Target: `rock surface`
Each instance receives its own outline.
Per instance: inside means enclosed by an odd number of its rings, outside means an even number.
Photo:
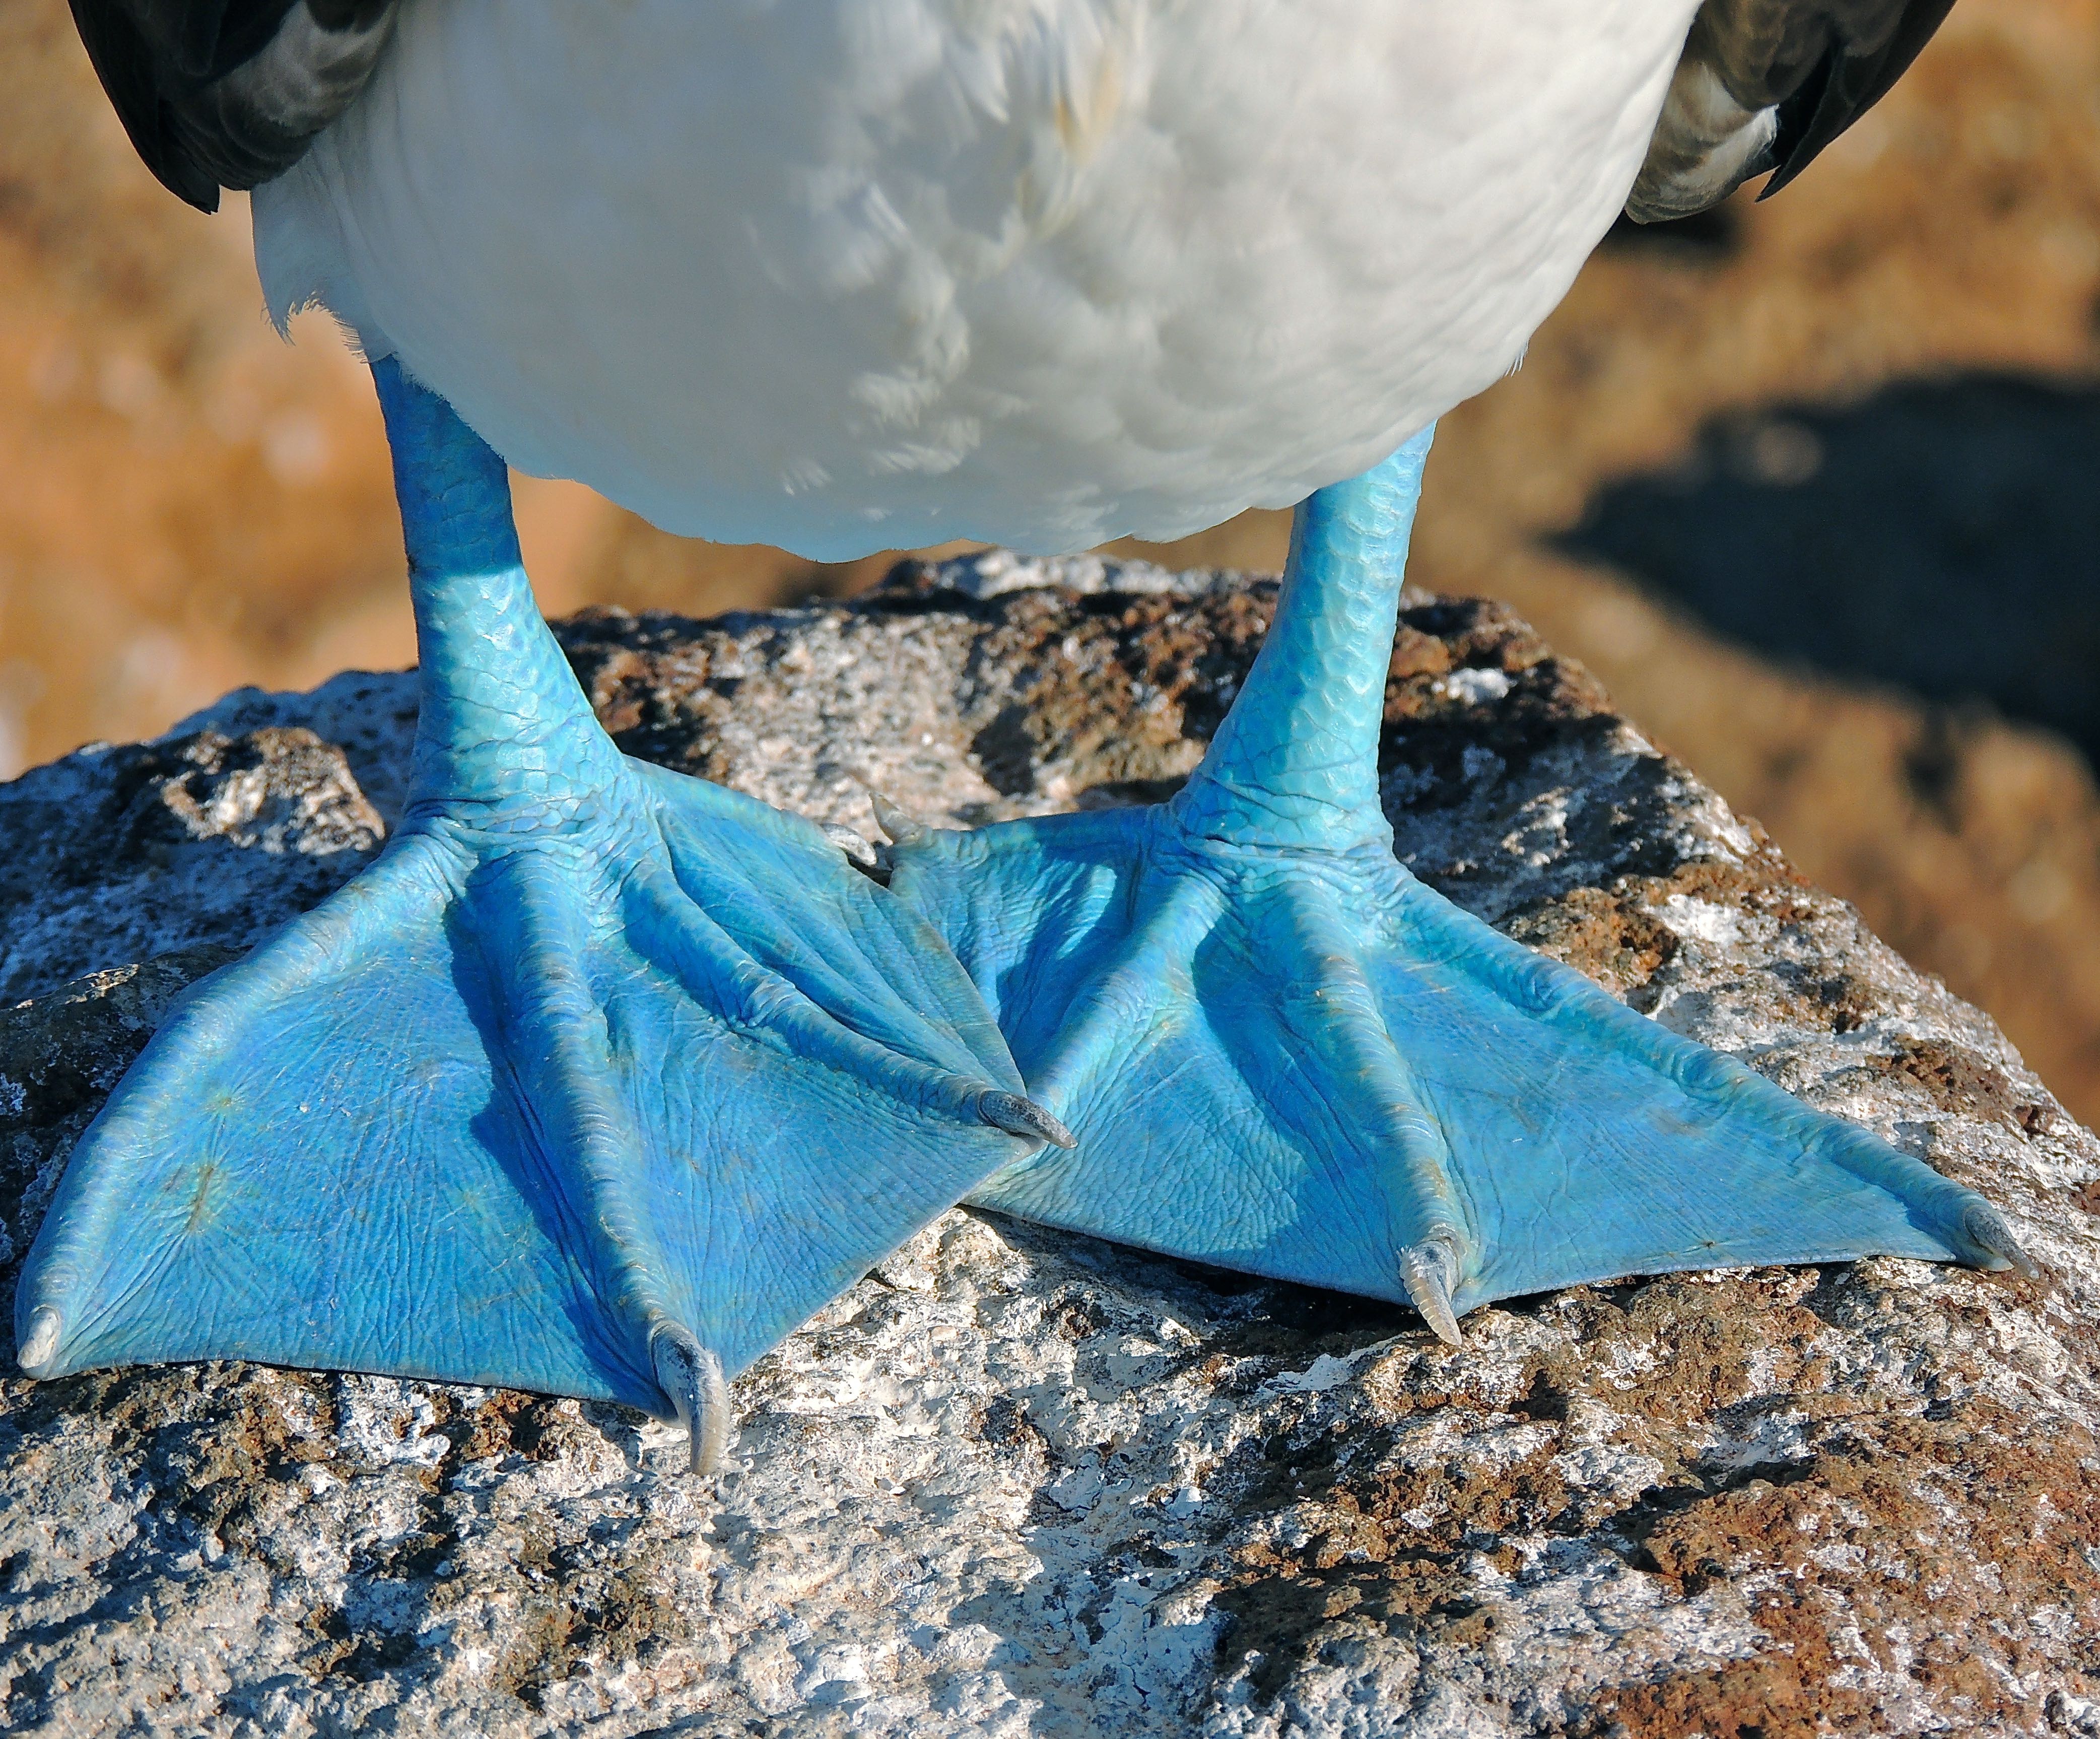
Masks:
[[[1915,973],[1613,713],[1594,682],[1493,604],[1410,595],[1388,686],[1385,791],[1406,861],[1466,906],[1595,976],[1635,1005],[1993,1195],[2049,1272],[2037,1283],[1893,1260],[1581,1287],[1477,1312],[1454,1353],[1402,1310],[1201,1270],[964,1211],[945,1216],[735,1385],[741,1432],[719,1482],[682,1477],[677,1435],[615,1409],[457,1388],[223,1365],[0,1385],[0,1720],[22,1734],[427,1732],[1797,1735],[1856,1731],[2100,1732],[2100,1143],[2066,1117],[1988,1020]],[[596,705],[626,748],[849,827],[867,827],[867,784],[947,823],[1158,797],[1189,770],[1252,659],[1273,594],[1259,581],[995,558],[909,570],[854,607],[690,620],[591,613],[560,630]],[[156,744],[84,751],[0,789],[0,989],[22,1003],[0,1015],[0,1276],[7,1287],[73,1141],[178,990],[352,874],[397,818],[415,699],[408,677],[344,676],[309,695],[237,693]]]

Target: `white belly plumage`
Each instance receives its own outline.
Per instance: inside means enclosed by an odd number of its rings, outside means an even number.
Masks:
[[[410,0],[374,82],[296,169],[254,196],[258,266],[278,315],[317,300],[438,391],[520,469],[580,479],[673,532],[784,545],[819,558],[971,536],[1051,553],[1128,533],[1167,538],[1352,474],[1511,367],[1626,197],[1655,123],[1696,0]]]

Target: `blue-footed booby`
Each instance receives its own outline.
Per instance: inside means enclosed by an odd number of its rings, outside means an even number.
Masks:
[[[1435,418],[1508,371],[1612,220],[1694,212],[1761,172],[1787,180],[1903,72],[1948,0],[73,0],[93,62],[148,166],[192,205],[250,188],[257,263],[272,316],[325,307],[371,362],[393,451],[421,656],[412,800],[380,859],[339,894],[192,991],[170,1017],[75,1152],[20,1282],[20,1361],[35,1376],[136,1362],[236,1357],[608,1397],[686,1422],[695,1469],[721,1456],[730,1378],[929,1219],[961,1198],[1189,1258],[1410,1303],[1445,1340],[1482,1301],[1626,1273],[1895,1253],[2000,1268],[2027,1260],[1984,1198],[1636,1013],[1445,903],[1395,862],[1374,759],[1405,552]],[[1255,505],[1299,507],[1275,626],[1197,773],[1162,806],[935,831],[892,817],[889,881],[864,876],[812,823],[624,757],[600,729],[534,607],[510,519],[505,465],[581,480],[671,531],[832,557],[964,536],[1056,553],[1126,534],[1171,539]]]

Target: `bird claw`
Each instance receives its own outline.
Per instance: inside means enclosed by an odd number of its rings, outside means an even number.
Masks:
[[[655,1375],[677,1418],[688,1431],[690,1473],[696,1476],[711,1475],[719,1469],[726,1450],[731,1417],[721,1361],[681,1325],[662,1321],[651,1334],[651,1353]]]
[[[827,822],[820,824],[823,834],[855,866],[863,870],[874,870],[879,861],[876,848],[865,836],[855,830],[840,823]]]
[[[48,1305],[37,1308],[31,1315],[29,1331],[18,1347],[18,1363],[24,1374],[33,1378],[42,1377],[59,1348],[64,1320],[57,1310]]]
[[[1466,1345],[1452,1302],[1460,1273],[1459,1250],[1455,1234],[1443,1230],[1399,1251],[1398,1264],[1401,1282],[1410,1301],[1439,1340],[1454,1348]]]
[[[2002,1214],[1994,1207],[1982,1202],[1971,1202],[1965,1207],[1960,1228],[1964,1237],[1984,1258],[1976,1265],[1988,1271],[2014,1270],[2029,1279],[2040,1278],[2041,1269],[2018,1242]]]
[[[929,824],[915,818],[881,793],[871,788],[869,793],[872,810],[878,825],[893,845],[907,847],[916,843],[934,831]]]
[[[1046,1141],[1068,1150],[1077,1148],[1077,1139],[1062,1122],[1042,1106],[1025,1097],[993,1088],[978,1095],[977,1110],[983,1121],[1016,1136],[1033,1141]]]

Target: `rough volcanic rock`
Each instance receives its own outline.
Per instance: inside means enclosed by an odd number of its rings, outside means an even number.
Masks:
[[[733,1471],[713,1483],[682,1476],[677,1435],[615,1409],[458,1388],[222,1365],[0,1384],[0,1711],[21,1733],[790,1733],[1806,1735],[1872,1731],[2100,1733],[2100,1143],[2065,1116],[1988,1020],[1911,969],[1614,713],[1595,682],[1493,604],[1410,595],[1388,686],[1384,787],[1403,855],[1425,879],[1663,1020],[1993,1195],[2049,1270],[2039,1283],[1891,1260],[1579,1287],[1480,1310],[1453,1352],[1401,1309],[1215,1273],[964,1211],[946,1215],[739,1381]],[[599,712],[627,748],[854,828],[867,825],[866,784],[946,823],[1158,797],[1186,774],[1244,675],[1273,602],[1265,582],[997,558],[907,571],[856,606],[691,620],[594,612],[560,629]],[[155,744],[84,752],[0,789],[2,982],[24,1002],[0,1016],[0,1270],[9,1281],[73,1141],[178,990],[351,873],[397,818],[414,700],[408,678],[347,677],[307,696],[238,693]]]

